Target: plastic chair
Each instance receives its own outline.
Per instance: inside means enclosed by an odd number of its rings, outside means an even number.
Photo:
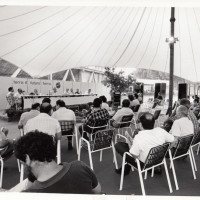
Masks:
[[[76,147],[77,153],[78,155],[78,134],[76,124],[76,122],[72,120],[59,120],[60,125],[61,129],[62,136],[67,136],[67,137],[71,136],[72,138],[72,146],[73,144],[74,138],[75,136]]]
[[[198,145],[197,151],[197,155],[198,155],[200,142],[200,131],[195,135],[194,136],[192,143],[190,147],[191,154],[194,166],[195,171],[197,171],[197,169],[196,162],[194,156],[193,147],[194,147]]]
[[[178,140],[178,143],[176,147],[173,152],[169,148],[169,153],[170,161],[172,169],[174,180],[176,188],[176,190],[179,190],[179,188],[178,184],[175,170],[174,163],[173,161],[182,157],[189,155],[191,166],[193,174],[194,179],[196,179],[195,171],[194,169],[193,162],[190,150],[190,146],[191,146],[194,135],[192,134],[190,134],[190,135],[182,137],[181,136]]]
[[[142,195],[146,195],[144,185],[142,174],[143,173],[145,172],[145,178],[146,180],[147,172],[147,171],[151,169],[153,170],[155,166],[156,167],[162,165],[164,165],[165,170],[168,183],[168,185],[170,193],[173,193],[169,175],[167,166],[165,158],[165,156],[169,148],[170,144],[171,143],[166,143],[162,145],[161,145],[151,148],[145,162],[143,167],[141,167],[141,160],[140,162],[137,158],[135,159],[133,157],[130,153],[126,152],[125,152],[123,156],[122,167],[121,177],[120,184],[120,190],[122,190],[123,186],[124,174],[125,164],[129,164],[130,165],[134,168],[138,170],[139,178],[142,191]],[[127,163],[126,160],[127,155],[133,158],[133,162],[134,160],[136,161],[137,167],[132,165],[131,163]]]
[[[92,138],[94,138],[93,140],[89,140],[89,141],[82,137],[80,138],[79,143],[79,147],[78,160],[80,160],[81,154],[81,150],[83,146],[86,147],[87,147],[89,157],[90,165],[90,166],[93,171],[93,164],[92,157],[92,153],[99,152],[100,150],[100,163],[102,160],[102,152],[107,149],[112,148],[114,159],[116,169],[118,168],[116,156],[116,154],[113,141],[114,129],[108,129],[104,130],[100,130],[94,133]]]
[[[155,121],[155,127],[158,127],[159,125],[159,118],[161,111],[162,110],[157,110],[154,112],[154,116],[153,114]]]

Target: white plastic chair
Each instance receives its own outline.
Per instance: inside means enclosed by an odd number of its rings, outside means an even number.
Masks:
[[[146,195],[144,185],[142,174],[143,173],[145,172],[145,178],[146,180],[147,172],[148,170],[152,169],[152,171],[154,171],[154,168],[161,165],[164,165],[165,170],[168,183],[168,185],[170,193],[173,193],[169,175],[167,166],[165,158],[165,156],[169,148],[170,144],[171,143],[165,143],[165,144],[155,147],[151,148],[145,162],[143,167],[142,168],[140,162],[138,159],[134,159],[132,155],[128,152],[125,152],[123,156],[122,165],[121,177],[120,184],[120,188],[119,190],[121,191],[123,187],[124,173],[125,165],[128,164],[134,168],[138,170],[139,178],[142,191],[142,195]],[[130,163],[127,163],[126,161],[126,157],[129,156],[133,158],[133,162],[136,161],[137,167]],[[152,173],[153,176],[153,172]]]
[[[193,162],[191,153],[190,148],[194,136],[195,135],[191,134],[190,135],[182,137],[181,136],[178,140],[178,143],[172,154],[172,152],[169,148],[169,152],[170,162],[172,169],[173,175],[176,188],[176,190],[180,190],[179,189],[178,183],[175,170],[174,163],[173,161],[182,157],[189,155],[192,171],[194,179],[196,179],[196,177]]]
[[[89,158],[91,170],[92,169],[93,171],[94,167],[93,169],[92,153],[99,152],[100,150],[100,163],[102,160],[102,154],[103,150],[109,149],[112,148],[115,165],[116,169],[118,169],[116,154],[114,146],[113,137],[114,133],[114,129],[107,129],[103,130],[100,130],[94,133],[89,141],[82,137],[80,138],[79,143],[79,147],[78,160],[80,160],[81,155],[81,151],[82,147],[86,147],[88,151]]]

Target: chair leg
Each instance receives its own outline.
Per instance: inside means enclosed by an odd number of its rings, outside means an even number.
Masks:
[[[25,165],[21,164],[21,168],[20,177],[20,182],[22,182],[24,178],[24,166]]]
[[[2,157],[0,161],[1,163],[1,171],[0,184],[0,188],[2,188],[3,176],[3,171],[4,163]]]
[[[164,166],[166,174],[168,184],[170,193],[172,193],[173,192],[170,179],[167,166],[165,157],[164,160]]]
[[[169,150],[170,162],[172,169],[174,180],[176,188],[176,190],[179,190],[179,188],[176,175],[175,169],[172,157],[171,152],[171,150]]]
[[[79,147],[78,152],[79,150],[78,155],[78,160],[80,161],[81,152],[82,144],[82,139],[80,137],[79,143]]]
[[[20,162],[18,158],[17,160],[18,168],[19,174],[21,170],[20,167]]]
[[[200,142],[198,145],[197,152],[197,156],[199,154],[200,146]]]
[[[197,168],[195,159],[193,149],[191,145],[190,149],[193,162],[195,171],[197,171]]]
[[[103,151],[101,149],[100,154],[100,162],[102,162],[102,157]]]
[[[140,164],[138,160],[136,159],[137,164],[138,168],[138,171],[140,182],[142,193],[143,197],[144,196],[146,195],[144,185],[142,174]]]
[[[116,151],[115,150],[113,141],[112,140],[112,145],[113,157],[115,165],[115,168],[118,169],[118,165],[116,155]]]
[[[154,166],[152,169],[151,177],[154,177]]]
[[[76,133],[75,138],[76,142],[75,140],[76,144],[76,148],[77,154],[78,155],[79,146],[78,143],[78,135]]]
[[[189,156],[192,170],[194,179],[196,179],[196,175],[195,172],[192,158],[191,154],[191,150],[189,150]]]
[[[119,190],[121,191],[123,187],[124,174],[125,164],[126,155],[123,156],[122,165],[121,175],[120,182],[120,189]]]
[[[61,142],[59,139],[57,142],[57,164],[60,164],[61,162]]]
[[[90,164],[91,169],[94,170],[93,167],[93,162],[92,160],[91,149],[90,147],[87,142],[88,147],[88,151]]]

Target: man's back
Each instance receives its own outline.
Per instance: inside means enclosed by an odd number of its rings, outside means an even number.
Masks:
[[[41,113],[37,110],[31,110],[30,112],[26,112],[22,114],[19,121],[19,125],[22,125],[24,128],[28,120],[33,118],[39,115]]]
[[[61,132],[59,121],[51,117],[47,114],[43,113],[40,113],[39,115],[33,118],[28,121],[25,127],[25,133],[32,131],[37,129],[38,130],[42,132],[47,133],[50,135],[56,136],[55,135],[55,134]]]
[[[123,116],[128,115],[133,115],[133,113],[132,109],[124,107],[122,108],[116,112],[116,113],[113,117],[112,119],[116,122],[114,123],[119,123],[121,120]]]
[[[66,107],[62,107],[60,108],[52,114],[52,117],[58,120],[72,120],[76,121],[76,119],[75,115],[73,111],[69,109],[64,108]]]
[[[188,117],[185,117],[175,120],[173,124],[170,133],[171,131],[172,135],[177,136],[175,137],[180,137],[185,136],[190,134],[194,134],[194,126],[191,120],[188,119]]]
[[[89,194],[93,193],[92,190],[98,185],[98,181],[95,175],[91,169],[81,161],[74,161],[70,163],[63,163],[63,169],[60,171],[58,173],[48,180],[43,182],[35,181],[31,187],[26,191],[24,192],[30,192],[51,193],[68,193],[85,194]]]
[[[167,142],[172,142],[174,141],[174,137],[163,129],[159,127],[158,127],[151,130],[144,130],[139,132],[135,137],[133,141],[132,148],[131,146],[130,153],[132,153],[134,155],[138,156],[139,160],[143,162],[144,163],[148,154],[150,149],[159,145],[161,145]]]

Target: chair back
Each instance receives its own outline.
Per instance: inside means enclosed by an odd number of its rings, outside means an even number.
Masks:
[[[176,147],[173,156],[172,154],[173,158],[174,158],[182,155],[187,153],[192,143],[192,141],[194,137],[194,135],[192,134],[189,135],[181,137],[178,139],[178,143]]]
[[[133,115],[125,115],[121,118],[121,122],[119,124],[119,128],[121,128],[130,126],[131,120],[132,122]]]
[[[103,130],[97,131],[94,135],[94,139],[95,140],[91,141],[91,151],[95,151],[111,147],[112,143],[112,139],[114,134],[114,129],[105,129],[107,130]]]
[[[192,140],[192,145],[196,145],[196,144],[200,143],[200,131],[198,131],[198,133],[194,135],[193,142]]]
[[[63,135],[72,135],[74,130],[74,121],[72,120],[67,121],[69,120],[59,120],[60,125],[61,129],[62,136]]]
[[[161,145],[151,148],[145,162],[143,170],[144,169],[146,169],[152,167],[152,166],[160,164],[163,160],[169,148],[170,144],[171,143],[163,143],[165,144]]]
[[[156,110],[154,113],[154,119],[157,120],[158,119],[161,112],[161,110]]]
[[[91,129],[91,133],[95,133],[97,131],[102,130],[108,127],[108,121],[110,120],[106,119],[101,119],[94,121],[92,126],[90,126],[86,125]]]
[[[138,112],[139,108],[140,108],[140,104],[139,104],[135,106],[133,110],[133,112]]]

